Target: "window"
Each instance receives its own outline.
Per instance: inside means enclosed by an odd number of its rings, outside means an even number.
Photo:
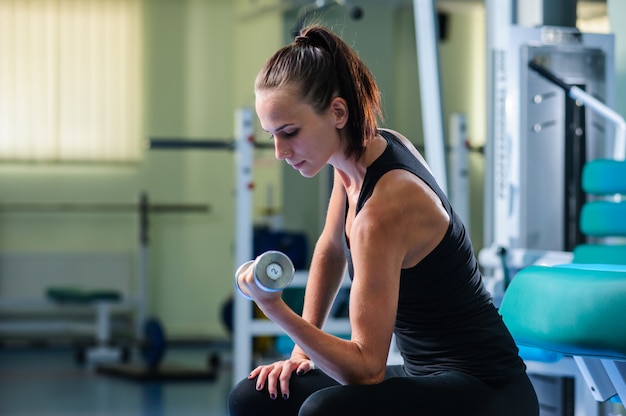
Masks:
[[[140,160],[143,135],[143,65],[142,26],[143,0],[0,0],[0,160],[61,162],[68,161],[128,162]]]

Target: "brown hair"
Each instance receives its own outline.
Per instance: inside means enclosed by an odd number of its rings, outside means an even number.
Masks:
[[[354,50],[347,45],[342,39],[319,24],[303,28],[292,43],[278,50],[266,63],[257,76],[255,83],[255,90],[273,89],[293,85],[298,86],[303,98],[308,101],[315,111],[320,112],[327,110],[333,97],[339,96],[346,100],[349,113],[347,126],[349,141],[346,152],[347,157],[353,156],[357,159],[363,154],[365,142],[377,134],[377,118],[382,119],[379,90],[373,76]]]

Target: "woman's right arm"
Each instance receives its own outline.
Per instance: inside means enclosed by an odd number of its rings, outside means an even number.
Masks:
[[[333,183],[333,188],[329,202],[324,228],[315,246],[306,287],[302,317],[320,329],[324,325],[342,282],[346,271],[346,259],[343,250],[343,240],[346,200],[346,195],[342,183],[336,174]],[[306,355],[296,345],[291,356],[302,357]]]
[[[318,328],[323,327],[344,277],[346,268],[346,260],[342,244],[344,229],[346,198],[344,188],[336,174],[335,176],[324,228],[315,246],[306,287],[302,318]],[[281,393],[289,395],[289,381],[294,371],[301,376],[314,368],[314,364],[297,344],[292,351],[290,359],[256,367],[250,374],[249,378],[257,378],[256,389],[261,390],[267,385],[268,393],[275,396],[278,392],[279,384]]]

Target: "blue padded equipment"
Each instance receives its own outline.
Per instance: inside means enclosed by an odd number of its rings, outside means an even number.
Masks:
[[[589,237],[597,239],[596,241],[577,245],[573,251],[573,263],[592,264],[598,263],[609,264],[626,264],[626,244],[609,244],[598,240],[603,237],[626,236],[626,202],[619,202],[615,200],[603,200],[598,198],[626,193],[626,162],[607,159],[596,159],[586,163],[583,169],[581,183],[583,190],[594,199],[586,203],[582,208],[579,225],[582,232]],[[558,352],[550,349],[518,343],[519,355],[525,360],[549,363],[557,362],[566,355],[563,351]],[[556,296],[560,296],[560,288],[553,287]],[[513,280],[518,279],[517,274]]]
[[[500,309],[504,321],[518,344],[541,348],[566,355],[589,356],[626,361],[626,279],[626,266],[594,265],[571,265],[567,267],[530,266],[518,272],[505,293]]]
[[[580,228],[583,234],[590,236],[603,237],[607,237],[619,235],[626,235],[626,199],[622,202],[616,202],[605,200],[598,200],[588,202],[582,207],[580,217]]]
[[[564,354],[559,353],[555,351],[546,350],[541,348],[534,347],[527,345],[522,345],[518,344],[517,346],[519,351],[518,354],[526,361],[533,361],[545,363],[555,363],[559,361],[565,357]]]
[[[589,200],[581,209],[579,224],[581,232],[591,240],[574,248],[574,263],[593,263],[626,264],[626,207],[626,161],[621,161],[606,159],[596,159],[586,163],[582,170],[581,184],[583,191],[590,195]]]
[[[583,169],[581,180],[582,189],[587,193],[598,195],[619,194],[626,194],[626,162],[609,159],[595,159],[586,163]]]
[[[505,293],[500,308],[503,319],[520,348],[532,348],[572,357],[596,402],[610,401],[626,403],[626,322],[624,318],[626,311],[626,265],[592,264],[575,264],[550,267],[546,266],[530,266],[518,272]]]
[[[626,264],[626,245],[610,245],[588,244],[582,244],[575,247],[573,251],[574,259],[574,263],[587,263],[620,264]]]

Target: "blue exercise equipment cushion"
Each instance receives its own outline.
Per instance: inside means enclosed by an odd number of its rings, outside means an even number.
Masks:
[[[586,244],[582,244],[575,247],[573,251],[573,263],[586,263],[621,264],[626,264],[626,244],[613,245]]]
[[[553,267],[539,266],[530,266],[517,273],[506,291],[499,310],[505,323],[518,344],[541,348],[568,355],[591,356],[610,359],[626,360],[626,266],[610,265],[592,265],[573,264]]]
[[[604,200],[597,200],[588,202],[582,206],[580,217],[580,228],[582,233],[589,236],[603,237],[618,236],[626,235],[626,200],[619,202],[615,202]]]
[[[626,194],[626,161],[620,161],[608,159],[595,159],[586,163],[583,168],[581,183],[582,189],[587,193],[599,195]]]

